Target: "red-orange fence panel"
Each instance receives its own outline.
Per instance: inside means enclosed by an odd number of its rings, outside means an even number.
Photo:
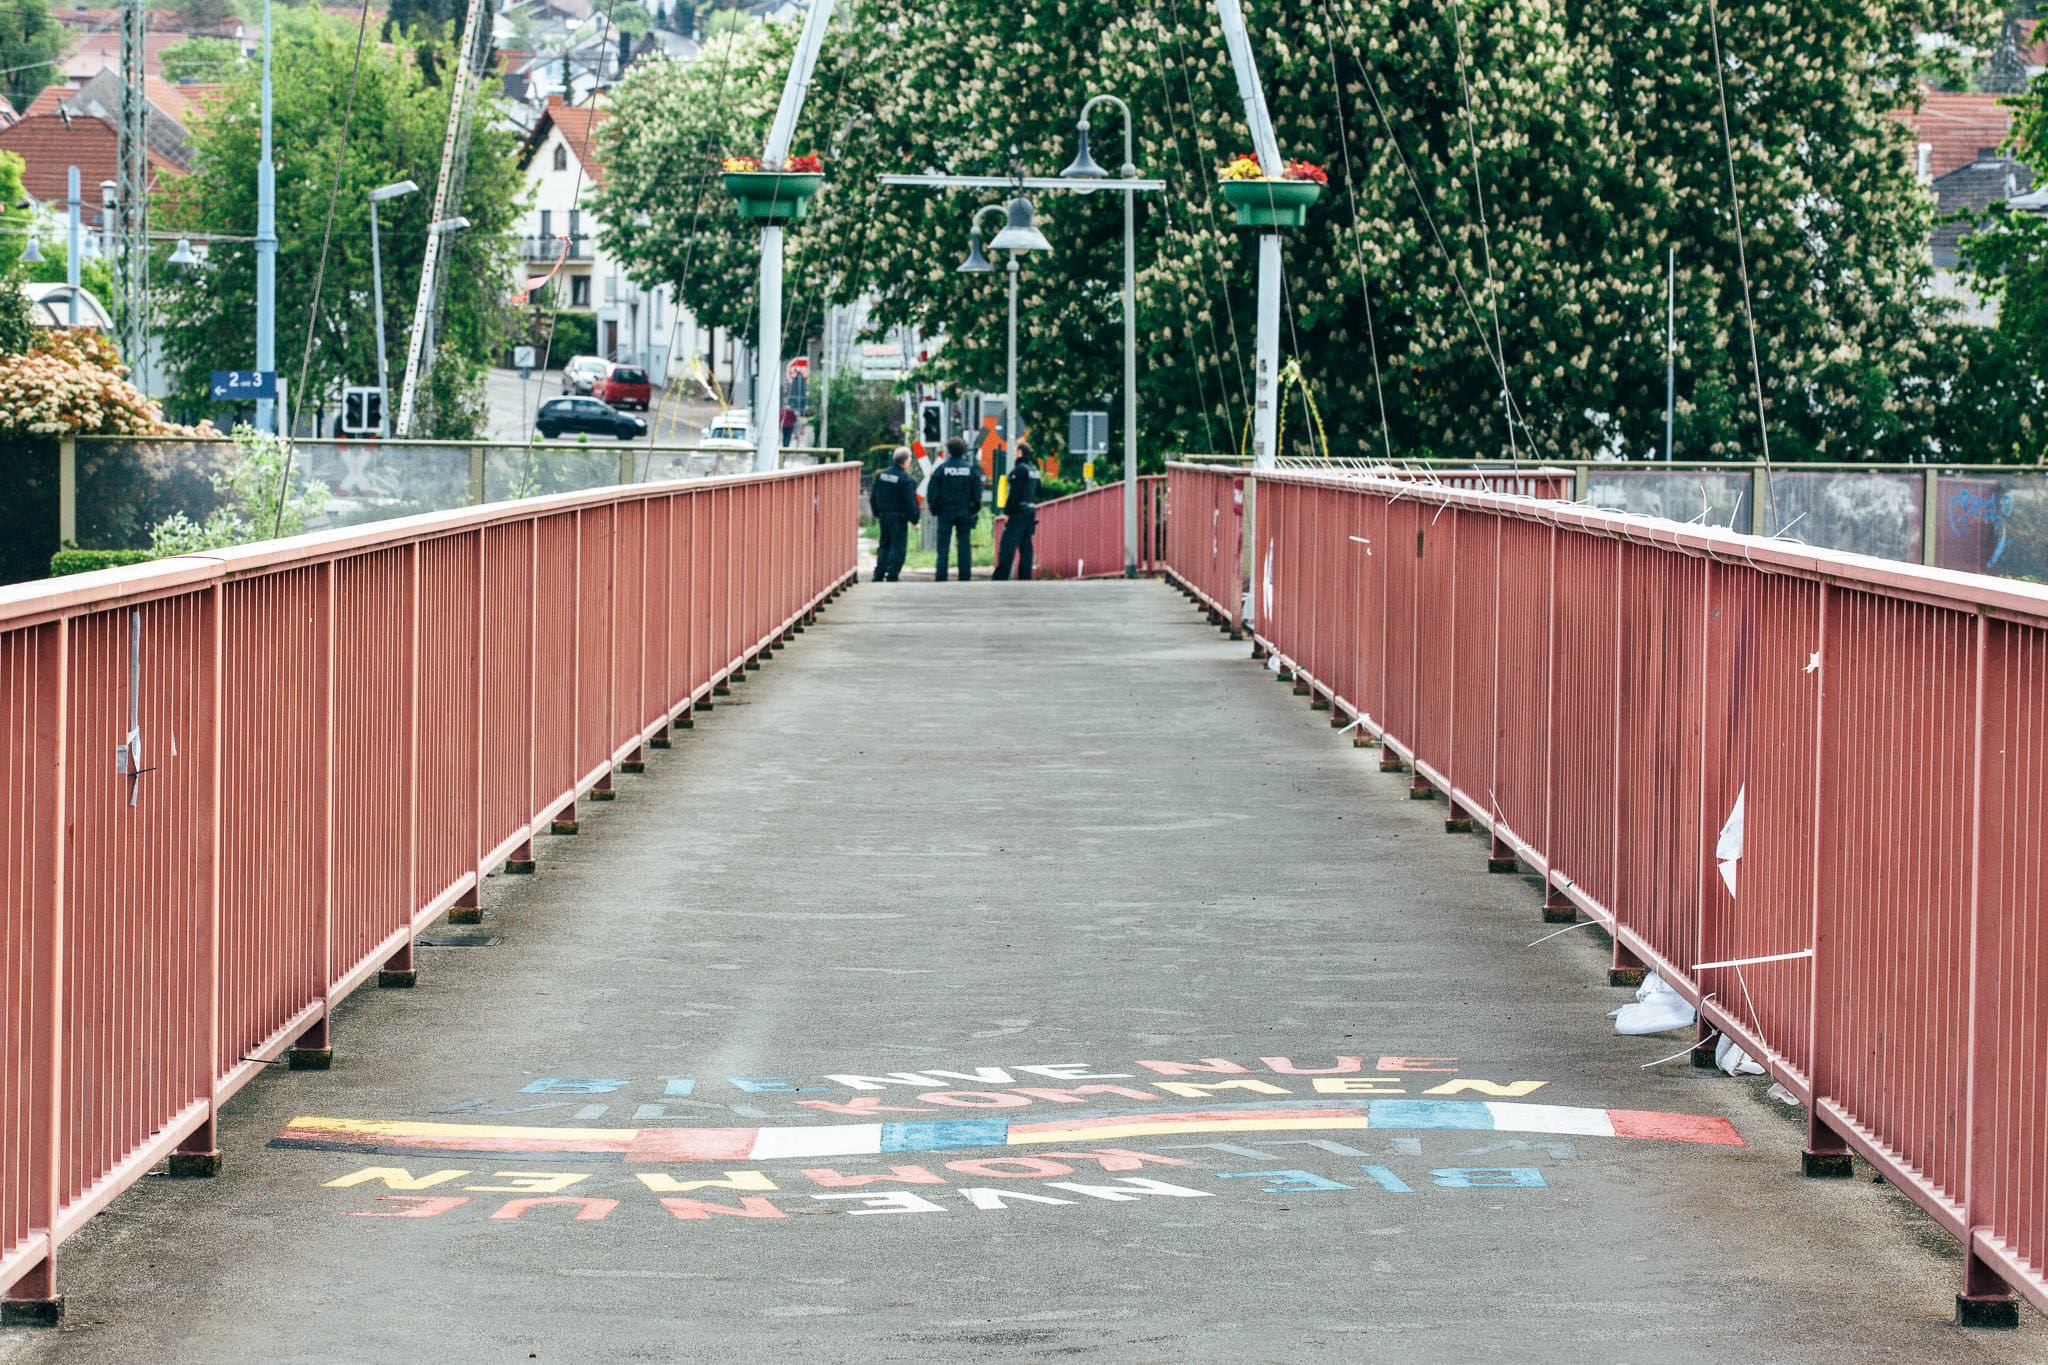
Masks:
[[[1055,579],[1120,577],[1125,563],[1124,484],[1113,483],[1037,504],[1038,521],[1033,541],[1034,576]],[[1165,475],[1139,477],[1137,573],[1144,575],[1158,572],[1164,525]],[[996,516],[992,531],[993,545],[999,549],[1008,518]]]
[[[218,1105],[283,1052],[324,1058],[332,1006],[380,969],[410,978],[412,935],[443,908],[474,907],[482,874],[501,859],[530,860],[530,838],[711,686],[799,623],[855,573],[857,468],[840,465],[713,482],[619,488],[416,518],[0,590],[0,831],[10,854],[0,874],[0,1285],[12,1299],[54,1300],[57,1244],[165,1155],[210,1170]]]
[[[1968,1302],[1995,1303],[2012,1286],[2048,1308],[2048,1084],[2037,1057],[2048,1001],[2048,589],[1564,505],[1568,486],[1537,476],[1513,498],[1450,480],[1283,473],[1257,477],[1250,551],[1257,646],[1415,765],[1417,781],[1449,794],[1453,816],[1490,829],[1497,866],[1519,857],[1545,876],[1551,914],[1588,913],[1612,930],[1618,971],[1654,968],[1700,1008],[1704,1041],[1732,1037],[1810,1105],[1808,1169],[1837,1173],[1852,1150],[1868,1159],[1966,1245]],[[1237,553],[1202,545],[1220,474],[1173,465],[1167,572],[1208,601],[1228,601],[1238,582]]]

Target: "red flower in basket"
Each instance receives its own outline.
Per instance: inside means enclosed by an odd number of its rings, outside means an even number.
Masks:
[[[787,158],[784,169],[789,172],[795,173],[816,174],[823,172],[822,158],[816,154],[808,154]]]
[[[1283,174],[1283,179],[1299,181],[1309,181],[1326,186],[1329,179],[1324,168],[1315,164],[1299,160],[1288,162]]]

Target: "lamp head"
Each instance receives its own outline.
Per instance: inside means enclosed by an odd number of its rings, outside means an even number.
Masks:
[[[991,249],[1017,252],[1050,250],[1050,244],[1035,226],[1033,208],[1029,200],[1020,196],[1009,202],[1007,224],[989,244]]]
[[[189,238],[180,238],[168,260],[169,265],[180,267],[187,267],[197,264],[197,258],[192,249]]]
[[[368,198],[373,202],[382,202],[418,192],[419,187],[414,181],[408,179],[374,189],[369,192]]]
[[[991,271],[995,268],[984,254],[980,232],[977,228],[971,233],[970,250],[966,259],[956,269],[957,273],[978,273]]]
[[[1084,121],[1079,125],[1078,136],[1079,149],[1074,161],[1061,172],[1061,177],[1067,179],[1103,179],[1108,177],[1108,172],[1093,159],[1090,149],[1089,134],[1089,125]]]
[[[38,264],[44,260],[44,256],[40,249],[38,237],[33,231],[29,235],[26,247],[19,258],[23,263],[32,264]]]

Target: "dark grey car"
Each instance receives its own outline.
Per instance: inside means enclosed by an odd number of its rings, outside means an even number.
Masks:
[[[619,412],[606,403],[593,398],[559,397],[548,400],[541,405],[536,416],[536,429],[542,438],[553,439],[566,434],[582,434],[614,437],[621,440],[630,440],[646,434],[647,425],[644,420]]]

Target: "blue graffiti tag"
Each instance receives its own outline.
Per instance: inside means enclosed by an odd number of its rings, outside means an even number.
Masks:
[[[1948,521],[1951,532],[1958,536],[1965,535],[1972,524],[1988,524],[1997,531],[1997,541],[1984,567],[1988,571],[1996,566],[2007,546],[2007,522],[2013,510],[2014,494],[2009,492],[1994,496],[1981,496],[1966,490],[1954,495],[1949,502]]]

